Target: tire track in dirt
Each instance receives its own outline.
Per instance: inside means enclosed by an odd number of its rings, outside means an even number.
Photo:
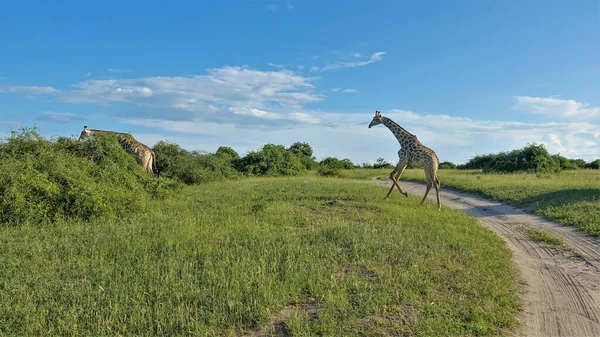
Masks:
[[[519,291],[525,309],[519,317],[520,325],[517,336],[563,336],[567,337],[600,336],[600,240],[584,235],[574,229],[523,211],[512,206],[489,200],[477,195],[442,188],[441,195],[442,207],[449,207],[457,209],[477,218],[482,225],[492,230],[502,237],[512,251],[512,261],[519,273],[520,278],[524,284]],[[545,244],[530,240],[524,232],[523,228],[545,232],[562,239],[564,245],[562,249],[550,248]],[[408,193],[422,198],[425,191],[425,185],[417,182],[401,181],[401,187]],[[373,179],[372,183],[390,188],[391,184],[389,179],[384,181]],[[430,193],[429,199],[433,201],[436,193]]]

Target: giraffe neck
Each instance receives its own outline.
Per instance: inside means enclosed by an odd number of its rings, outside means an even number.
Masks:
[[[390,119],[386,117],[382,117],[382,122],[394,135],[400,144],[401,147],[407,147],[413,143],[418,142],[417,137],[406,130],[396,123]]]
[[[87,129],[88,135],[96,135],[104,133],[114,135],[123,149],[128,153],[134,155],[136,159],[144,168],[149,173],[154,174],[156,169],[156,159],[154,151],[152,149],[136,140],[130,133],[122,133],[111,131],[92,129]]]
[[[115,135],[117,139],[123,148],[128,152],[133,154],[138,155],[143,152],[150,148],[139,142],[130,134],[104,130],[88,129],[88,133],[91,135],[94,135],[103,133]]]
[[[113,134],[119,137],[122,137],[133,138],[130,134],[104,130],[92,129],[88,129],[88,133],[92,135],[104,133]]]

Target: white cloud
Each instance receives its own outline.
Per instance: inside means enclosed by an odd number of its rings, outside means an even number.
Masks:
[[[288,11],[289,10],[293,10],[294,8],[294,6],[292,4],[288,3],[287,6]]]
[[[330,91],[341,93],[355,93],[359,91],[357,90],[353,89],[335,88],[334,88]]]
[[[555,97],[542,97],[520,96],[515,96],[517,103],[513,108],[524,112],[560,117],[581,119],[600,118],[600,107],[591,107],[590,104],[578,102],[572,99],[562,99]]]
[[[93,74],[91,72],[87,72],[85,75],[85,77],[89,77]]]
[[[315,78],[304,77],[288,70],[270,71],[259,71],[244,67],[225,67],[208,70],[208,74],[185,77],[153,77],[128,79],[88,80],[76,84],[74,90],[64,92],[59,96],[59,100],[70,103],[90,103],[102,105],[108,105],[115,102],[125,102],[141,107],[168,108],[191,113],[190,117],[199,117],[205,114],[208,105],[230,107],[247,107],[261,109],[271,106],[290,108],[300,108],[303,104],[321,101],[323,96],[313,92]]]
[[[229,110],[237,115],[247,115],[263,119],[272,120],[288,120],[297,122],[301,123],[312,124],[316,124],[320,122],[319,118],[303,112],[295,112],[286,114],[269,112],[253,108],[249,108],[231,107]]]
[[[339,68],[358,67],[365,66],[372,63],[380,61],[384,58],[382,57],[388,52],[376,52],[371,55],[369,59],[364,61],[346,62],[339,62],[327,65],[322,68],[323,71],[339,69]]]
[[[268,4],[264,5],[265,9],[269,10],[270,11],[278,11],[279,7],[277,4]]]
[[[89,119],[85,116],[80,115],[71,113],[57,112],[47,111],[49,112],[45,112],[42,116],[40,116],[36,119],[41,120],[43,120],[61,123],[65,123],[78,120],[85,120]]]
[[[88,79],[71,86],[71,89],[62,91],[49,87],[2,87],[4,92],[52,93],[59,102],[75,104],[95,104],[107,107],[119,102],[125,109],[119,109],[118,116],[124,118],[138,117],[196,121],[223,121],[231,118],[239,125],[269,127],[283,127],[287,124],[292,125],[296,123],[313,123],[314,119],[301,110],[305,104],[318,102],[324,99],[323,93],[315,92],[316,77],[306,77],[289,70],[261,71],[243,67],[227,67],[208,69],[207,74],[182,77],[154,77],[96,80]],[[51,113],[40,117],[56,121],[74,117],[62,114]],[[269,112],[265,114],[255,113],[258,111]],[[264,116],[278,116],[269,119]]]
[[[268,63],[269,66],[279,68],[284,68],[285,66],[281,64]]]
[[[321,69],[317,66],[314,66],[310,67],[309,71],[312,72],[320,71],[318,70]]]
[[[24,93],[30,95],[53,94],[60,92],[58,89],[48,86],[7,86],[5,87],[0,87],[0,93]]]

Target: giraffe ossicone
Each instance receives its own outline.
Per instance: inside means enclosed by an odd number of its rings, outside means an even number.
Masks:
[[[437,173],[439,165],[439,159],[436,152],[422,144],[415,135],[411,133],[389,118],[382,116],[380,111],[376,111],[374,116],[368,127],[370,128],[379,124],[383,124],[391,131],[398,141],[400,145],[400,149],[398,152],[398,163],[390,175],[392,181],[392,185],[385,198],[387,199],[395,187],[403,194],[408,197],[407,193],[400,188],[398,181],[408,165],[416,167],[422,167],[425,172],[427,186],[425,194],[421,202],[423,204],[431,188],[435,187],[436,193],[438,210],[441,209],[440,192],[440,182]]]
[[[135,156],[138,163],[141,164],[145,171],[153,175],[157,175],[156,162],[156,156],[154,151],[144,144],[138,141],[130,134],[104,130],[90,129],[85,124],[78,140],[84,140],[86,137],[104,133],[116,136],[119,143],[126,152]]]

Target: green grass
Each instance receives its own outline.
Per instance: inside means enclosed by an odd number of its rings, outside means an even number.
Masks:
[[[83,335],[104,336],[131,335],[160,335],[227,336],[274,328],[294,335],[363,335],[458,336],[507,335],[515,326],[515,316],[520,307],[515,291],[515,273],[510,263],[510,252],[499,237],[478,225],[476,220],[454,210],[437,211],[434,204],[418,205],[419,199],[393,196],[385,203],[382,199],[383,188],[358,182],[336,178],[299,177],[295,178],[256,178],[186,187],[180,194],[163,201],[155,201],[149,212],[116,220],[62,223],[49,226],[0,226],[0,335]]]
[[[529,239],[549,245],[559,245],[563,243],[562,239],[560,238],[545,232],[533,229],[525,228],[520,229],[529,237]]]
[[[595,236],[600,236],[600,170],[582,170],[564,171],[559,174],[545,175],[541,176],[534,174],[519,173],[513,174],[483,174],[478,170],[439,170],[439,176],[443,190],[445,185],[459,190],[477,193],[486,197],[500,201],[509,203],[558,222],[562,224],[575,226],[581,230]],[[392,170],[356,170],[361,172],[342,172],[342,174],[358,179],[369,179],[374,176],[387,177]],[[401,179],[425,182],[425,177],[422,169],[411,169],[405,171]]]

